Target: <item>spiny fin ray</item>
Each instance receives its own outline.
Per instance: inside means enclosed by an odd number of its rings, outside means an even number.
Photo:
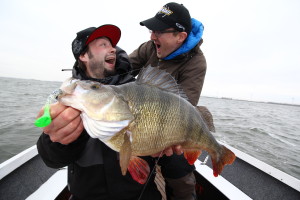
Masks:
[[[154,86],[162,90],[176,94],[185,99],[188,100],[188,98],[181,87],[176,81],[172,75],[167,72],[163,70],[158,69],[158,67],[153,67],[149,65],[148,67],[142,69],[136,81],[137,84],[146,84],[152,86]]]

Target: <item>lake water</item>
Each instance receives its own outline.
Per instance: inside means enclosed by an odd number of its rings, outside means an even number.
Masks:
[[[300,106],[282,105],[269,103],[255,102],[215,98],[205,97],[201,97],[199,104],[208,107],[213,115],[216,129],[216,133],[213,133],[218,140],[228,144],[260,160],[297,178],[300,180]],[[33,123],[38,112],[45,102],[49,94],[60,86],[61,82],[56,82],[9,78],[0,77],[0,85],[1,89],[0,98],[0,163],[10,158],[35,144],[41,132],[40,128],[35,127]]]

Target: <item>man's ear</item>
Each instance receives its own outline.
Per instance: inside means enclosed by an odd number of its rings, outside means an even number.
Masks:
[[[187,37],[189,35],[185,32],[179,32],[178,34],[179,38],[178,36],[178,41],[176,42],[180,43],[183,43]]]
[[[87,62],[88,58],[88,55],[86,51],[85,53],[80,55],[79,58],[82,62]]]

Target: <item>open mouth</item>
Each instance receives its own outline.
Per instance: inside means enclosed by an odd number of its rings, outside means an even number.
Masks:
[[[161,46],[161,45],[156,43],[155,45],[156,45],[157,50],[159,50]]]
[[[115,62],[115,57],[107,57],[105,60],[106,63],[110,64],[114,64]]]

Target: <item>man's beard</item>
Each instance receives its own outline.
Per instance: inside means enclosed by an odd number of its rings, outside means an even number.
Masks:
[[[88,51],[88,55],[91,61],[90,64],[90,70],[94,77],[97,78],[103,78],[115,75],[116,73],[115,69],[106,69],[105,66],[105,61],[96,61],[94,56],[93,55],[93,54]]]
[[[116,73],[115,69],[109,70],[105,68],[104,67],[104,72],[103,73],[105,77],[114,76]]]
[[[105,68],[105,64],[104,60],[103,62],[97,62],[91,61],[90,64],[90,68],[91,72],[96,78],[107,77],[115,75],[115,69],[107,69]]]

